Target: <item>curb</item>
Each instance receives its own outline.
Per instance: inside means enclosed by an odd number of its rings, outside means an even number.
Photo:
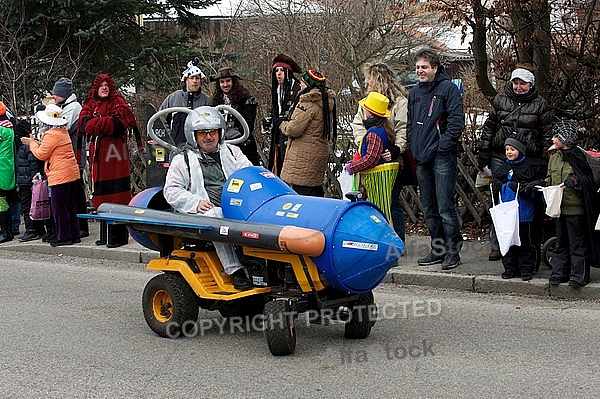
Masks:
[[[546,278],[535,278],[529,281],[522,281],[517,279],[505,280],[499,276],[487,275],[476,276],[472,275],[462,275],[454,273],[409,271],[397,271],[391,270],[382,282],[391,283],[406,286],[423,286],[441,289],[450,289],[480,293],[491,293],[525,295],[529,295],[561,299],[600,300],[600,283],[591,283],[582,288],[576,289],[570,287],[566,284],[551,286]]]
[[[47,255],[58,255],[96,259],[110,260],[134,263],[141,263],[146,264],[152,259],[158,257],[158,253],[150,252],[147,250],[140,250],[133,248],[121,247],[123,248],[113,249],[101,246],[75,245],[71,246],[53,247],[45,243],[36,243],[34,244],[17,243],[0,247],[0,249],[4,249],[12,251],[21,252],[35,253]]]
[[[503,280],[500,276],[485,274],[480,275],[466,274],[461,274],[453,272],[413,270],[400,269],[395,267],[390,270],[382,282],[395,284],[403,286],[419,286],[479,293],[491,293],[525,295],[562,299],[585,300],[600,300],[600,283],[591,283],[581,289],[574,289],[565,284],[557,286],[551,286],[546,278],[535,278],[529,281],[522,281],[518,279]],[[150,251],[135,242],[116,249],[112,249],[84,242],[83,244],[63,247],[53,247],[40,241],[32,243],[21,243],[16,240],[0,246],[0,249],[22,252],[45,254],[108,260],[147,264],[150,260],[159,257],[158,252]]]

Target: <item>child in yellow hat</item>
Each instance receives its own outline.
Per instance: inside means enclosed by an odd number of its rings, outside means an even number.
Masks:
[[[346,164],[346,169],[350,175],[360,173],[360,185],[367,190],[367,198],[381,208],[385,215],[391,220],[391,190],[399,168],[398,161],[386,162],[382,156],[383,152],[395,144],[395,133],[389,123],[390,112],[388,108],[389,104],[389,99],[381,93],[371,91],[365,99],[359,101],[359,105],[364,109],[366,118],[363,122],[366,132],[360,141],[358,151],[354,158]]]

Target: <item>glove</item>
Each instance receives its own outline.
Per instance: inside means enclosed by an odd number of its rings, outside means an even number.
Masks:
[[[500,181],[496,180],[494,180],[491,185],[492,187],[492,191],[496,193],[501,191],[502,185],[502,184]]]
[[[351,162],[348,162],[345,166],[345,168],[348,173],[348,174],[352,175],[353,174],[350,169],[351,165]]]
[[[563,183],[566,188],[570,188],[572,189],[576,187],[580,184],[580,179],[575,175],[569,175],[565,180]]]
[[[516,194],[519,187],[518,183],[510,181],[509,183],[508,181],[508,187]]]
[[[489,166],[489,158],[482,157],[481,154],[478,158],[477,163],[477,167],[479,171],[483,171],[483,170],[485,166]]]
[[[278,117],[278,118],[273,119],[272,130],[273,131],[279,131],[281,123],[287,119],[283,118]]]
[[[521,186],[521,191],[526,195],[530,195],[536,190],[536,186],[546,187],[546,184],[544,179],[539,179],[541,180],[536,180],[525,184]]]

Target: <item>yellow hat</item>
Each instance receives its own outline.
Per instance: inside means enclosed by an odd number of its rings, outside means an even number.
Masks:
[[[370,92],[366,98],[359,101],[359,105],[372,114],[375,115],[388,118],[391,114],[388,108],[389,104],[389,99],[385,96],[380,93],[376,92]]]

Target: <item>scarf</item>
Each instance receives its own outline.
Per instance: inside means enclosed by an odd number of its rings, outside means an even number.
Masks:
[[[595,184],[592,170],[584,153],[582,148],[576,146],[567,149],[561,150],[564,160],[572,167],[576,176],[580,179],[581,191],[585,212],[588,222],[586,228],[591,266],[593,267],[600,268],[600,246],[595,243],[600,242],[600,231],[596,231],[594,225],[600,213],[600,196],[597,191],[598,189]]]

